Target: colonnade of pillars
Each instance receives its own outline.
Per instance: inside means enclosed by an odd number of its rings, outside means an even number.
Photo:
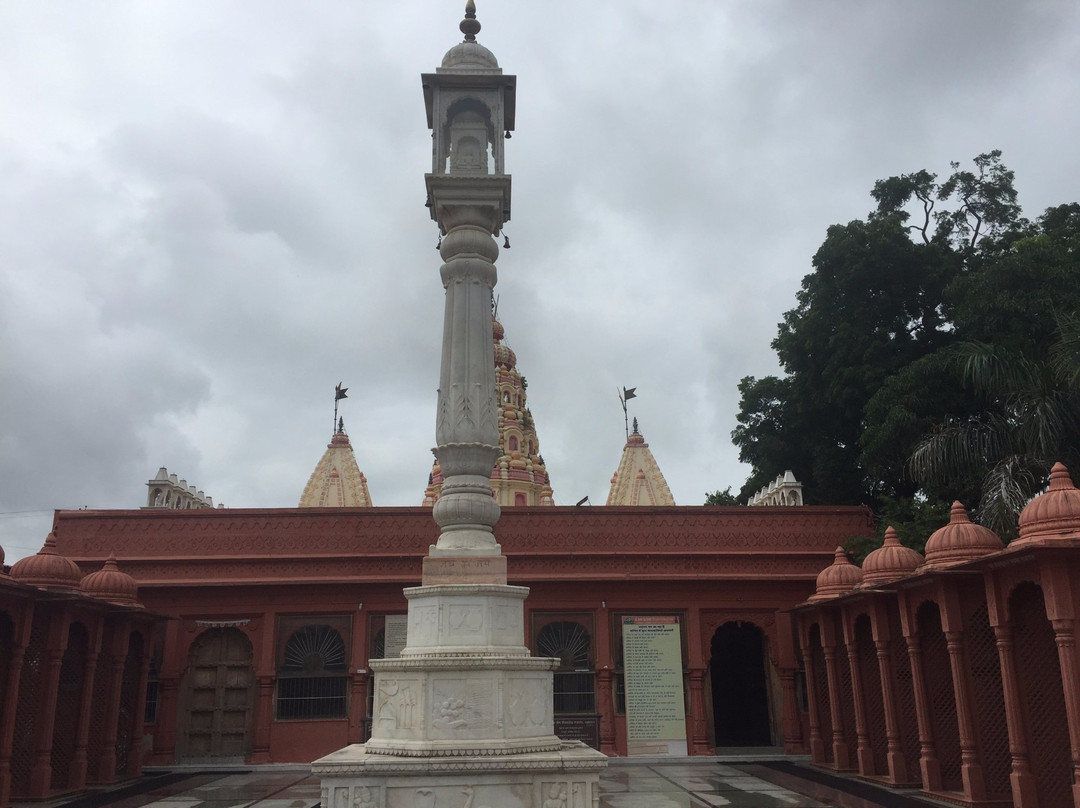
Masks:
[[[38,799],[135,776],[140,772],[143,718],[150,647],[148,634],[152,621],[143,613],[102,604],[86,605],[91,599],[43,596],[0,603],[0,808],[6,808],[13,800]]]
[[[921,787],[925,792],[963,804],[1055,808],[1080,805],[1080,660],[1077,653],[1077,615],[1080,590],[1080,543],[1075,547],[1013,548],[947,569],[918,572],[879,588],[859,589],[837,598],[806,605],[797,610],[798,634],[808,684],[811,753],[815,765],[858,774],[897,787]]]

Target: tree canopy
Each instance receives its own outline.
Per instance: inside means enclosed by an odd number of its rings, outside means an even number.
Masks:
[[[737,497],[743,501],[783,469],[793,469],[803,482],[806,504],[863,504],[913,523],[947,517],[947,509],[923,504],[959,499],[1007,538],[1023,501],[1039,490],[1053,461],[1073,462],[1079,472],[1080,328],[1073,313],[1080,309],[1080,203],[1052,207],[1033,222],[1022,217],[1012,173],[995,150],[974,158],[972,171],[954,163],[943,182],[927,169],[877,181],[870,193],[876,205],[864,219],[829,227],[797,294],[797,307],[785,313],[773,343],[784,374],[740,381],[740,411],[732,439],[753,471]]]

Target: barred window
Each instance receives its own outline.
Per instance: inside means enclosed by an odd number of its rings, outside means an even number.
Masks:
[[[556,714],[595,712],[595,672],[593,668],[591,634],[585,623],[591,628],[591,615],[583,615],[580,620],[559,620],[547,615],[549,621],[540,626],[536,634],[536,655],[546,657],[554,657],[561,661],[553,676],[553,709]],[[538,616],[540,622],[544,620],[544,616]]]
[[[161,645],[156,645],[150,660],[146,688],[146,697],[144,709],[144,723],[153,724],[157,722],[160,697],[160,686],[159,675],[162,650]]]
[[[346,717],[348,684],[346,646],[339,631],[327,624],[308,624],[294,631],[288,639],[278,668],[276,710],[276,719],[321,719]]]

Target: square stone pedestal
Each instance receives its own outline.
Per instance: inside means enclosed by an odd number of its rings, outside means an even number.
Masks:
[[[434,757],[409,757],[368,753],[362,744],[346,747],[314,762],[311,771],[322,780],[322,808],[596,808],[599,804],[599,772],[608,765],[606,756],[578,741],[564,741],[556,751],[506,755]]]

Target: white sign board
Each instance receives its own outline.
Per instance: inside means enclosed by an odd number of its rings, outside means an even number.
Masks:
[[[678,618],[673,616],[623,617],[623,650],[628,741],[627,755],[687,755],[682,663],[681,634]]]

